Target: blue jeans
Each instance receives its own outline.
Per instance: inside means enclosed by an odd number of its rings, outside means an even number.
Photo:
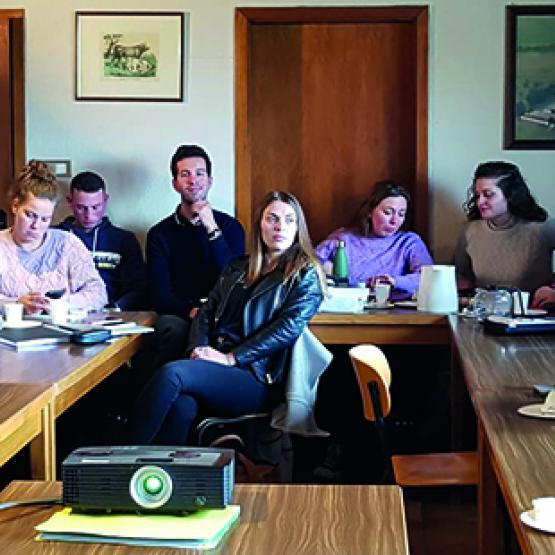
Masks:
[[[171,362],[161,367],[147,384],[139,398],[129,422],[128,440],[132,444],[185,445],[188,440],[189,432],[199,412],[204,416],[238,416],[243,414],[268,410],[270,401],[270,388],[258,381],[250,371],[243,369],[206,361],[185,359]]]

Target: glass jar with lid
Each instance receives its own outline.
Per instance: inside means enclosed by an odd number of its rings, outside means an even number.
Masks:
[[[484,289],[478,288],[472,301],[472,305],[474,314],[478,319],[483,320],[489,315],[510,316],[512,309],[512,295],[507,289]]]

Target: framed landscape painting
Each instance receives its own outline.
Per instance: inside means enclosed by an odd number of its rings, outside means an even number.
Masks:
[[[184,27],[185,13],[176,12],[76,12],[76,44],[75,99],[81,101],[152,101],[179,102],[183,100]]]
[[[555,6],[507,6],[506,11],[505,110],[504,135],[504,149],[555,149]]]

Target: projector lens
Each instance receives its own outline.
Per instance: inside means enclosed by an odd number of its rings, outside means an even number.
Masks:
[[[160,493],[163,487],[163,482],[158,476],[154,475],[149,475],[144,479],[143,487],[146,493],[153,495]]]
[[[173,489],[173,484],[170,475],[162,468],[155,466],[145,466],[138,469],[133,475],[129,484],[129,492],[134,501],[141,507],[147,509],[155,509],[161,507],[170,499]]]

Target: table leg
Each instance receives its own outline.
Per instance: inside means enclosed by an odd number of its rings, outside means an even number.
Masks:
[[[41,410],[42,432],[30,443],[31,463],[31,472],[33,479],[52,481],[56,481],[56,461],[55,438],[55,426],[54,405],[53,400]]]
[[[502,501],[493,467],[492,468],[488,444],[479,423],[478,426],[479,481],[478,486],[478,555],[502,555],[504,551],[504,537],[503,532],[504,522],[500,504]]]

